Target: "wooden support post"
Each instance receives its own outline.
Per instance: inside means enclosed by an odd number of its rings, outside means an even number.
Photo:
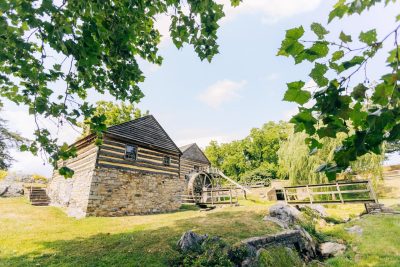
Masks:
[[[370,191],[370,194],[369,194],[371,198],[376,202],[374,203],[378,203],[378,199],[376,198],[375,191],[374,193],[373,187],[371,183],[371,181],[372,180],[368,179],[367,187]]]
[[[214,203],[213,196],[213,192],[211,187],[211,200],[212,206]]]
[[[284,186],[283,188],[283,191],[285,203],[287,204],[288,202],[286,191],[287,190]]]
[[[343,196],[342,195],[339,184],[338,183],[337,181],[336,183],[336,187],[339,194],[339,198],[340,198],[342,204],[344,204]]]
[[[313,198],[308,185],[306,185],[306,188],[309,196],[310,204],[313,204]]]
[[[230,205],[232,205],[232,189],[228,190],[230,191]]]

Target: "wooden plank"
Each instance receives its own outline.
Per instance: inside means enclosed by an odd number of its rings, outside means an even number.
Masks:
[[[158,171],[154,171],[154,169],[151,169],[123,164],[112,163],[106,162],[99,160],[98,166],[101,167],[110,168],[114,168],[123,170],[132,171],[143,172],[151,174],[155,174],[168,175],[177,176],[180,174],[177,172],[168,172]]]

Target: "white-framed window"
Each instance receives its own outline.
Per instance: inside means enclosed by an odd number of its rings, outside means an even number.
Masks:
[[[134,160],[138,159],[137,158],[137,146],[133,145],[126,145],[125,152],[125,159]]]
[[[169,156],[164,156],[163,159],[163,164],[167,166],[169,166],[171,163],[171,157]]]

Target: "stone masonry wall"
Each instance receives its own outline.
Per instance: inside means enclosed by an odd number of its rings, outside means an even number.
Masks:
[[[79,218],[86,216],[86,212],[90,190],[92,177],[95,167],[97,153],[98,147],[91,143],[90,145],[82,149],[78,150],[78,156],[67,161],[63,165],[67,166],[74,170],[75,172],[72,178],[66,178],[58,174],[58,170],[55,170],[47,188],[47,193],[50,199],[50,204],[56,206],[65,207],[68,215]]]
[[[87,216],[118,216],[144,214],[158,213],[172,211],[179,209],[181,202],[181,195],[184,189],[184,180],[179,179],[178,175],[170,175],[149,173],[98,167],[94,170],[93,174],[87,210]]]

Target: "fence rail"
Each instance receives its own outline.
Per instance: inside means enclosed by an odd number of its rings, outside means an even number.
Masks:
[[[321,184],[317,184],[297,186],[292,186],[284,187],[283,191],[286,203],[291,204],[319,204],[342,203],[377,203],[377,199],[370,181],[368,180],[361,180],[357,181],[351,181]]]

